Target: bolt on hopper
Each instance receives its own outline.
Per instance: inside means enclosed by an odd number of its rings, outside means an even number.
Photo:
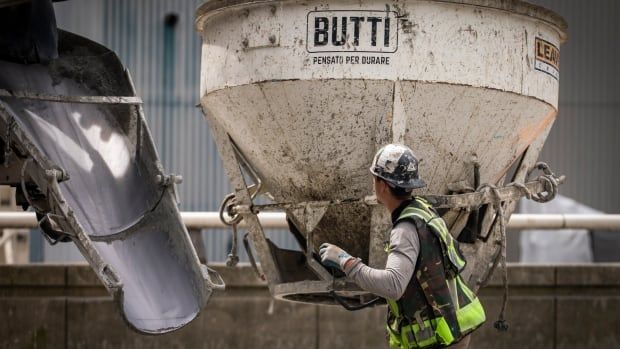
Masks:
[[[368,170],[374,154],[382,145],[393,142],[407,144],[421,158],[420,173],[429,186],[413,193],[427,197],[439,210],[454,236],[458,237],[469,262],[465,277],[475,290],[483,284],[491,266],[500,259],[505,241],[501,229],[521,196],[551,200],[561,180],[544,166],[545,173],[528,183],[528,175],[534,170],[538,155],[555,119],[558,105],[559,48],[566,36],[564,20],[549,10],[518,1],[370,1],[261,1],[226,0],[205,2],[197,11],[196,26],[202,37],[201,105],[212,130],[229,177],[235,189],[234,198],[223,205],[232,214],[247,221],[254,246],[273,296],[294,301],[334,303],[332,290],[352,304],[364,302],[366,294],[323,267],[315,256],[320,243],[335,243],[373,267],[383,267],[386,255],[382,248],[390,227],[388,214],[372,197],[372,179]],[[261,210],[283,209],[303,252],[284,251],[266,239],[255,214]],[[272,198],[272,204],[260,205],[253,199],[260,193]]]

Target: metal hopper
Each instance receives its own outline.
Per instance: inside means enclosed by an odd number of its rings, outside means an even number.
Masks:
[[[382,248],[390,226],[386,211],[374,202],[368,169],[375,151],[387,142],[407,143],[422,160],[419,171],[429,186],[414,193],[426,196],[441,211],[454,236],[458,236],[469,260],[467,272],[469,283],[477,290],[501,256],[505,239],[502,227],[522,195],[544,201],[552,198],[561,180],[541,164],[544,173],[528,176],[535,168],[538,155],[558,112],[559,45],[565,38],[566,22],[551,11],[519,1],[482,0],[438,1],[260,1],[224,0],[205,2],[197,11],[196,26],[202,37],[201,103],[236,193],[222,205],[235,218],[230,224],[245,219],[270,290],[276,297],[295,301],[334,303],[334,293],[352,304],[364,303],[365,294],[319,264],[316,258],[317,246],[324,241],[336,244],[375,267],[382,267],[386,256]],[[255,213],[267,210],[284,210],[303,252],[284,251],[266,239]],[[260,204],[254,199],[261,194],[271,199],[270,204]]]
[[[175,187],[181,177],[164,173],[143,116],[140,97],[136,97],[129,75],[113,52],[97,43],[67,32],[58,31],[57,57],[46,64],[0,60],[0,142],[3,162],[1,183],[16,186],[21,205],[34,208],[45,236],[52,242],[73,241],[117,302],[124,318],[131,327],[142,333],[160,334],[182,327],[196,317],[206,304],[214,288],[224,288],[219,275],[200,263],[178,212]]]

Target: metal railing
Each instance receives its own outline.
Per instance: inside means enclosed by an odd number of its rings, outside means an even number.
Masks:
[[[545,229],[550,230],[567,229],[612,230],[620,231],[620,214],[513,214],[506,227],[510,229]],[[181,212],[181,216],[188,229],[204,229],[229,228],[220,221],[219,212]],[[37,228],[37,221],[34,212],[0,212],[0,229],[15,228]],[[261,212],[258,216],[263,227],[269,229],[276,229],[287,228],[285,214],[281,212]],[[240,227],[244,226],[242,221]]]

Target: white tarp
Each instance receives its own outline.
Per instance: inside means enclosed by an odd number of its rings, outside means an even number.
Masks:
[[[593,261],[591,238],[587,230],[533,230],[523,230],[520,237],[521,256],[520,261],[526,263],[588,263]],[[520,212],[531,214],[597,214],[601,212],[584,205],[570,198],[559,195],[550,202],[542,204],[529,200],[520,200]]]

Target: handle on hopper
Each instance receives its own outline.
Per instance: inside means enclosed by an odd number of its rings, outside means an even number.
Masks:
[[[263,185],[263,183],[256,171],[250,164],[233,140],[229,138],[230,143],[235,154],[236,159],[241,167],[246,170],[247,173],[255,183],[245,188],[250,196],[250,201],[253,201],[261,192]],[[234,212],[234,208],[236,204],[235,199],[235,193],[229,193],[224,199],[220,205],[219,213],[220,219],[225,225],[233,226],[239,223],[243,217],[238,213]],[[224,215],[224,210],[230,218],[228,221]]]
[[[235,193],[229,193],[224,199],[220,205],[219,212],[219,217],[222,223],[226,224],[224,225],[234,226],[240,222],[243,218],[239,213],[232,214],[232,209],[235,205]],[[224,216],[225,210],[229,220]]]
[[[342,306],[347,310],[351,311],[355,311],[363,309],[374,305],[382,299],[383,298],[377,297],[365,303],[363,303],[359,305],[353,305],[349,304],[341,297],[334,291],[332,291],[334,290],[330,291],[330,295]]]

